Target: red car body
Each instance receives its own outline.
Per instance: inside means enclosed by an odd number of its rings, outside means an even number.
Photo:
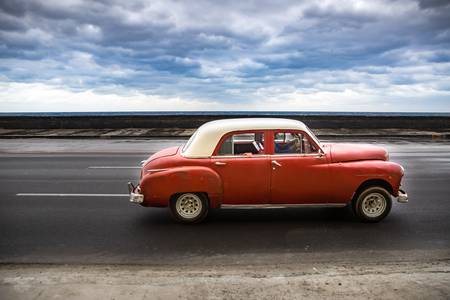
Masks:
[[[212,129],[203,130],[203,137],[215,145],[202,146],[202,141],[198,142],[202,150],[209,147],[214,150],[206,156],[185,155],[186,147],[174,147],[162,150],[154,154],[143,164],[139,186],[131,188],[132,202],[137,202],[144,206],[161,207],[170,206],[174,196],[186,193],[201,194],[205,197],[209,208],[245,207],[344,206],[350,204],[360,190],[370,186],[381,187],[394,197],[399,197],[400,202],[407,202],[407,194],[400,190],[400,186],[404,171],[400,165],[390,161],[387,151],[381,147],[370,145],[331,143],[321,144],[303,123],[297,121],[277,119],[247,119],[233,121],[244,125],[228,125],[234,120],[224,120],[205,126],[220,128],[215,131],[216,139],[210,137],[215,135],[206,133]],[[248,153],[237,155],[219,155],[219,150],[230,136],[247,135],[264,136],[264,148],[262,153]],[[310,151],[278,154],[275,148],[285,146],[281,140],[277,142],[280,132],[294,136],[303,137],[303,143],[307,143]],[[248,147],[251,142],[236,140],[232,147]],[[202,139],[201,126],[194,140]],[[278,127],[277,122],[289,121]],[[289,125],[296,121],[302,125]],[[259,126],[251,126],[255,122]],[[266,129],[260,128],[267,124]]]

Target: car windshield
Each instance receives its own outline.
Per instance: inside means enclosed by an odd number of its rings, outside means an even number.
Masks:
[[[321,146],[319,139],[316,136],[309,128],[310,127],[305,126],[306,130],[309,135],[320,148]]]

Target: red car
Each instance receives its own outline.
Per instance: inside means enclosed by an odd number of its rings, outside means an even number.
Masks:
[[[247,119],[228,119],[209,122],[203,125],[195,132],[184,146],[169,148],[159,151],[143,162],[139,186],[135,187],[129,182],[130,201],[144,206],[157,207],[169,207],[173,215],[177,220],[188,223],[199,222],[205,218],[210,208],[270,208],[314,206],[321,207],[335,207],[351,205],[356,215],[363,221],[376,222],[386,217],[392,206],[391,196],[397,197],[398,201],[404,203],[408,201],[407,194],[399,188],[404,172],[403,166],[389,161],[389,156],[386,150],[380,147],[367,145],[332,143],[322,144],[306,125],[296,120],[272,118],[249,118]]]

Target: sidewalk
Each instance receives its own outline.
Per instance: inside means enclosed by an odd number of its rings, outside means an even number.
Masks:
[[[187,138],[192,135],[195,129],[177,128],[134,128],[112,129],[4,129],[0,128],[0,139],[13,138],[121,138],[119,139],[128,138],[181,137]],[[349,129],[344,128],[340,129],[316,129],[312,130],[321,138],[348,137],[362,138],[367,137],[412,138],[446,139],[450,138],[450,131],[421,131],[410,129]]]
[[[424,262],[392,262],[388,264],[367,263],[363,264],[326,264],[322,263],[264,266],[256,266],[176,267],[141,266],[37,265],[0,265],[0,294],[2,299],[165,299],[299,299],[303,298],[314,299],[448,299],[450,295],[450,263],[447,259]]]

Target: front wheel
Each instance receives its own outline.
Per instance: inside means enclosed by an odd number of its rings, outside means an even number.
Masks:
[[[381,187],[369,187],[361,192],[357,197],[353,204],[355,213],[360,220],[366,222],[376,222],[380,221],[387,216],[391,209],[392,203],[391,197],[388,191]]]
[[[208,212],[208,203],[207,198],[203,194],[197,193],[183,193],[174,196],[170,202],[170,209],[173,216],[176,220],[185,223],[197,223],[203,220],[206,216]]]

